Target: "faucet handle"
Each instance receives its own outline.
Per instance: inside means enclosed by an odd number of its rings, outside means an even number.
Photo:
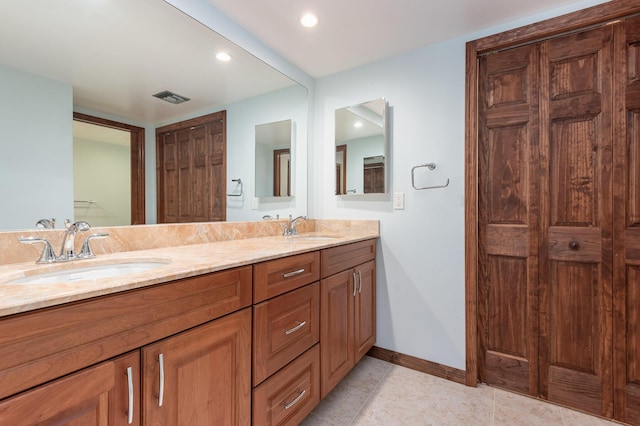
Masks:
[[[18,237],[19,242],[27,244],[31,244],[43,242],[45,246],[40,258],[35,262],[39,264],[46,263],[52,263],[57,260],[56,256],[49,241],[43,238],[33,237]]]
[[[87,237],[84,242],[78,257],[83,259],[94,258],[96,257],[91,248],[90,244],[90,240],[96,238],[105,238],[110,235],[107,233],[103,233],[101,234],[93,234]]]

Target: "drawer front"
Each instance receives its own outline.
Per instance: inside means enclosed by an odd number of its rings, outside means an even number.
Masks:
[[[253,381],[254,387],[319,341],[319,298],[319,282],[312,284],[254,306],[253,327],[253,345],[254,349],[253,366]]]
[[[7,317],[0,319],[0,399],[105,360],[251,305],[251,288],[252,268],[247,266],[156,285],[130,291]]]
[[[376,254],[376,239],[368,240],[322,250],[321,252],[322,278],[326,277],[353,267],[366,262],[375,258]]]
[[[318,280],[320,276],[320,253],[316,251],[255,264],[253,267],[254,277],[254,303],[258,303],[270,298],[274,297]]]
[[[297,425],[316,407],[320,400],[319,371],[319,346],[317,344],[287,366],[256,388],[253,394],[253,425]]]

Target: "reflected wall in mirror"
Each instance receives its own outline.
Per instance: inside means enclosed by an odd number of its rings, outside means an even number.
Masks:
[[[306,140],[307,96],[306,89],[212,30],[163,0],[111,0],[107,2],[78,2],[74,0],[3,0],[0,4],[0,15],[4,17],[0,32],[0,39],[13,41],[0,44],[0,88],[4,95],[0,100],[0,126],[3,130],[0,140],[0,179],[10,184],[0,186],[0,197],[7,208],[0,210],[0,230],[33,228],[38,219],[55,217],[60,225],[66,218],[74,220],[79,209],[74,208],[73,113],[80,113],[144,128],[146,152],[142,168],[146,184],[137,198],[132,191],[132,202],[141,202],[148,224],[156,221],[155,158],[155,128],[222,110],[228,111],[227,187],[233,192],[232,179],[242,178],[243,182],[254,182],[254,166],[246,157],[254,145],[253,134],[255,125],[290,117],[296,121],[298,130],[296,156],[293,160],[298,178],[295,201],[282,207],[293,213],[306,214]],[[227,220],[258,220],[263,214],[251,210],[249,199],[237,197],[227,204]],[[166,89],[191,99],[187,102],[176,105],[151,96]],[[222,49],[231,55],[232,61],[223,63],[214,57]]]
[[[335,143],[336,149],[335,172],[335,195],[384,194],[388,189],[388,167],[384,166],[388,162],[389,142],[387,129],[388,111],[388,104],[383,97],[374,100],[335,110]]]
[[[259,198],[264,197],[287,197],[292,196],[292,145],[293,125],[291,119],[282,121],[255,125],[255,196]]]

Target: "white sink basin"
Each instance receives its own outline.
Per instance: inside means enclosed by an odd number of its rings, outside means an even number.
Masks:
[[[87,281],[133,274],[150,270],[166,265],[170,262],[159,260],[154,260],[150,261],[121,261],[116,263],[112,263],[99,265],[86,265],[62,269],[58,271],[30,273],[26,276],[10,280],[5,283],[10,284],[45,284],[68,283],[78,281]]]

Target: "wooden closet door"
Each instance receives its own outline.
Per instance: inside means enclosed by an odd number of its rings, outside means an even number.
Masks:
[[[538,289],[538,213],[539,205],[537,185],[538,171],[538,47],[529,45],[506,51],[490,54],[479,59],[479,109],[478,128],[479,170],[478,207],[479,229],[478,300],[479,372],[480,380],[489,384],[531,395],[538,395],[537,337],[538,333],[537,293]]]
[[[541,167],[540,171],[542,243],[540,249],[540,393],[549,400],[603,416],[612,416],[612,182],[612,27],[604,27],[558,38],[541,44]]]
[[[619,107],[616,138],[614,179],[615,233],[614,295],[615,315],[614,319],[615,339],[614,349],[615,353],[614,375],[615,385],[615,418],[628,423],[640,425],[640,18],[633,18],[625,21],[623,25],[618,26],[616,49],[617,59],[621,64],[621,78],[616,80],[616,106]]]

